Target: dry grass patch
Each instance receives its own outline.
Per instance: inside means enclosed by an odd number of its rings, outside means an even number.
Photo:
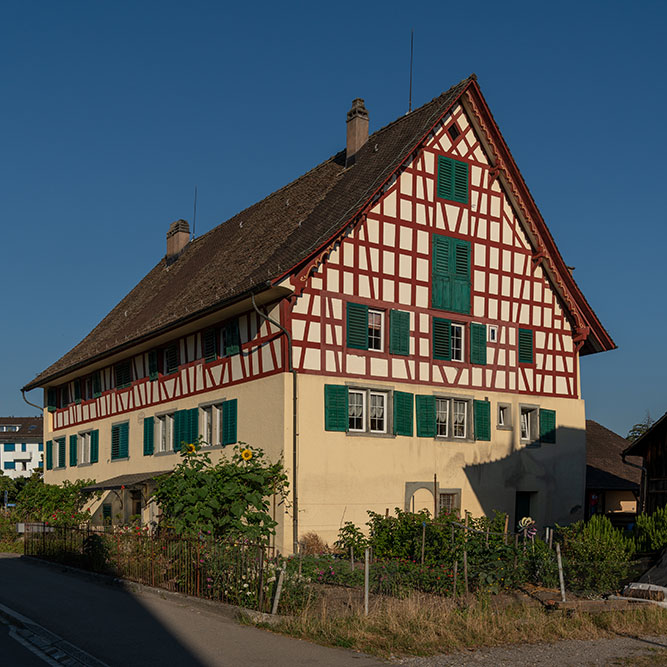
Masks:
[[[383,657],[413,655],[421,656],[455,652],[464,649],[520,643],[550,642],[562,639],[590,639],[614,637],[620,635],[651,635],[667,633],[667,610],[651,605],[624,612],[615,611],[598,614],[547,612],[541,607],[514,601],[498,604],[494,598],[472,600],[467,604],[427,595],[416,594],[407,599],[375,598],[368,617],[363,616],[363,605],[351,596],[346,604],[336,603],[329,605],[326,598],[310,604],[299,616],[285,620],[273,629],[288,635],[332,646],[344,647]]]

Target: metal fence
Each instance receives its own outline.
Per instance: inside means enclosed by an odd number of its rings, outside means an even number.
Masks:
[[[270,611],[277,564],[267,546],[248,542],[235,542],[204,537],[200,539],[187,539],[176,536],[149,535],[132,531],[114,532],[91,528],[55,528],[51,530],[31,531],[25,533],[25,554],[31,556],[129,580],[143,584],[202,598],[224,602],[262,611]]]

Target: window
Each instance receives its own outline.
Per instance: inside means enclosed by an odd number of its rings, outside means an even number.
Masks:
[[[219,444],[216,440],[216,436],[214,432],[214,426],[219,410],[219,406],[214,406],[212,405],[201,408],[201,419],[200,432],[202,436],[202,445],[209,445]]]
[[[440,318],[433,318],[433,357],[436,359],[451,361],[464,361],[464,355],[465,325],[451,322],[452,321]]]
[[[19,431],[20,426],[16,425],[0,425],[0,432],[15,432]],[[34,430],[34,425],[32,427]]]
[[[511,430],[512,423],[511,414],[511,405],[507,404],[500,403],[498,404],[497,427],[502,430]]]
[[[552,444],[556,442],[556,412],[552,410],[540,409],[539,413],[540,431],[540,442],[547,444]]]
[[[370,418],[369,429],[371,433],[386,433],[386,409],[387,397],[386,393],[370,391],[369,393],[370,401]]]
[[[70,457],[69,465],[73,467],[77,466],[78,460],[78,439],[76,434],[72,434],[74,435],[70,435],[69,449]]]
[[[168,414],[164,414],[156,417],[158,430],[157,447],[157,452],[164,452],[169,451],[173,436],[173,413]]]
[[[5,470],[15,470],[16,466],[15,461],[5,461],[3,465]]]
[[[86,464],[91,463],[91,446],[92,432],[89,431],[84,433],[79,434],[80,444],[80,464]]]
[[[532,442],[536,440],[538,435],[538,424],[537,426],[538,410],[536,406],[520,406],[520,437],[523,442]]]
[[[461,134],[461,133],[456,124],[455,122],[448,130],[448,133],[452,141],[455,141]]]
[[[470,360],[471,364],[486,365],[486,346],[487,340],[486,325],[475,323],[471,323],[470,328]]]
[[[200,427],[203,438],[203,445],[215,446],[232,444],[237,441],[236,428],[236,399],[211,405],[205,406],[200,409],[200,415],[201,423]]]
[[[488,342],[494,343],[498,342],[498,326],[496,325],[489,325],[488,328]]]
[[[350,390],[348,394],[348,409],[349,419],[348,430],[351,432],[361,432],[365,431],[365,415],[366,411],[365,406],[366,392],[364,391]]]
[[[437,398],[436,401],[436,436],[441,437],[448,437],[449,409],[449,399]]]
[[[440,492],[439,495],[438,511],[439,515],[444,513],[449,515],[454,514],[458,507],[457,498],[458,500],[458,493],[444,493]]]
[[[174,373],[178,370],[179,362],[178,344],[174,343],[163,350],[163,364],[164,374],[167,375]]]
[[[202,354],[206,362],[214,361],[217,359],[218,353],[217,339],[218,335],[216,329],[208,329],[203,331],[201,335]]]
[[[158,354],[158,350],[150,350],[147,355],[147,360],[148,376],[150,381],[154,381],[158,379],[159,373]]]
[[[230,356],[239,353],[241,348],[239,324],[238,319],[228,321],[223,325],[221,335],[222,350],[224,356]]]
[[[518,362],[524,364],[533,364],[533,331],[529,329],[518,329]]]
[[[437,195],[441,198],[465,204],[468,203],[468,163],[441,156],[439,155],[438,169]]]
[[[432,234],[432,273],[431,300],[433,308],[469,314],[471,305],[470,242],[438,234]]]
[[[4,451],[7,452],[14,452],[15,450],[15,444],[13,443],[5,443],[4,446]]]
[[[63,438],[56,439],[57,451],[57,468],[65,468],[66,464],[66,441],[65,437],[61,437]]]
[[[458,438],[465,439],[467,436],[467,422],[468,402],[460,400],[452,400],[452,434],[454,438]]]
[[[99,397],[101,394],[101,375],[99,371],[97,371],[83,380],[83,384],[84,400],[88,400]]]
[[[383,351],[384,311],[368,309],[368,349],[372,350]]]
[[[111,459],[113,460],[127,458],[129,457],[129,422],[124,422],[124,423],[112,425],[111,432]]]

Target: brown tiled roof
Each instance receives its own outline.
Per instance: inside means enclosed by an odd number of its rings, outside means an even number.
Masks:
[[[592,420],[586,420],[587,474],[587,489],[599,489],[638,490],[642,472],[636,468],[624,464],[621,458],[621,454],[628,446],[627,440]],[[637,464],[641,464],[641,459],[629,456],[628,460]]]
[[[4,443],[21,442],[21,443],[36,440],[41,442],[43,435],[43,421],[42,417],[0,417],[0,426],[9,425],[19,426],[19,431],[0,431],[0,442]]]
[[[209,312],[290,270],[345,224],[407,157],[440,117],[444,115],[473,79],[473,75],[418,109],[375,132],[356,155],[354,165],[345,169],[345,151],[340,152],[289,184],[188,244],[177,261],[168,266],[164,258],[100,323],[88,336],[26,386],[26,390],[41,386],[78,366],[108,355],[142,339]]]
[[[129,488],[141,484],[172,472],[172,470],[165,470],[163,471],[127,474],[114,477],[102,482],[96,483],[83,488],[84,491],[90,492],[119,489],[123,487]]]

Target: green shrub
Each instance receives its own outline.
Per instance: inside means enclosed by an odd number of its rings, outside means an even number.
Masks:
[[[77,526],[90,520],[90,514],[82,509],[90,497],[81,489],[94,483],[94,480],[78,480],[74,482],[65,481],[62,485],[45,484],[40,475],[33,475],[23,487],[17,497],[16,515],[23,521],[41,521],[58,526]]]
[[[667,546],[667,506],[655,510],[654,514],[648,515],[644,514],[638,515],[636,520],[635,535],[637,549],[642,552],[655,551],[659,551]]]
[[[352,548],[355,559],[360,559],[364,557],[365,550],[369,544],[368,539],[361,530],[353,522],[347,521],[339,531],[338,538],[334,544],[337,549],[342,552],[344,558],[346,557]]]

